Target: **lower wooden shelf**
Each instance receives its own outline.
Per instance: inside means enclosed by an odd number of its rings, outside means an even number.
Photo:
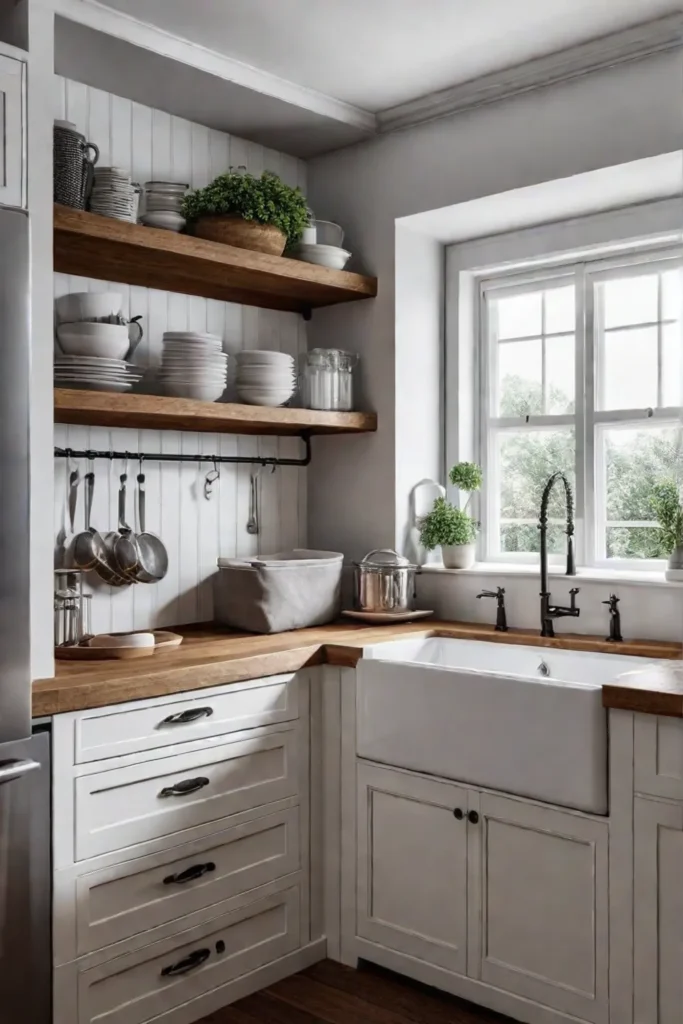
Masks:
[[[210,403],[178,398],[138,394],[65,389],[54,389],[54,417],[56,423],[114,427],[179,430],[200,432],[290,436],[309,434],[342,434],[371,432],[377,429],[376,413],[358,412],[331,412],[292,408],[279,408],[222,403]]]

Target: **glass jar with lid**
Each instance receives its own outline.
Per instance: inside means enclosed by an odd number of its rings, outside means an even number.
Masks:
[[[304,354],[302,358],[302,394],[304,406],[310,409],[340,411],[351,411],[354,406],[354,372],[359,356],[342,350],[317,348]]]

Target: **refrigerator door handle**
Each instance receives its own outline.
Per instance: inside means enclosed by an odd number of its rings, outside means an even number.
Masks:
[[[25,775],[29,772],[41,768],[40,764],[35,760],[11,759],[13,760],[0,761],[0,785],[12,781]]]

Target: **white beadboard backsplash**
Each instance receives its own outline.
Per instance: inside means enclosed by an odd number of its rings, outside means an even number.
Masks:
[[[246,533],[251,467],[222,465],[210,501],[204,498],[204,481],[211,464],[163,464],[145,461],[147,529],[161,536],[169,551],[169,573],[159,584],[111,588],[92,579],[93,628],[96,633],[211,620],[213,612],[211,576],[216,570],[216,557],[270,552],[306,544],[306,470],[289,467],[260,470],[261,532],[257,537]],[[133,179],[142,183],[153,178],[187,181],[194,187],[202,186],[231,165],[245,165],[249,171],[275,170],[288,184],[305,186],[305,165],[296,159],[63,78],[55,77],[55,118],[71,120],[100,150],[100,164],[131,168]],[[243,348],[279,349],[296,356],[306,348],[305,324],[297,314],[279,312],[55,273],[55,297],[74,291],[114,290],[122,293],[125,315],[142,315],[145,335],[135,354],[135,362],[152,370],[160,361],[163,331],[191,329],[221,334],[226,352],[233,354]],[[257,437],[57,425],[54,444],[63,447],[141,452],[300,457],[304,448],[297,438]],[[114,529],[120,464],[97,461],[93,523],[99,530]],[[55,535],[59,532],[65,516],[66,460],[57,458],[55,468]],[[133,519],[133,502],[138,463],[129,463],[128,521]],[[84,512],[82,483],[79,489],[76,530],[82,528]]]

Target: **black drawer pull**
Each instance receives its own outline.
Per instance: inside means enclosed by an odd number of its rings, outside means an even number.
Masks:
[[[175,875],[170,875],[163,879],[163,884],[167,885],[174,884],[182,884],[199,879],[206,874],[215,871],[216,865],[212,861],[207,863],[194,865]]]
[[[213,708],[209,707],[187,709],[185,711],[170,715],[162,721],[162,725],[188,724],[203,718],[207,718],[213,715]]]
[[[211,955],[211,950],[207,948],[203,948],[192,952],[185,958],[177,962],[162,969],[160,973],[162,977],[178,976],[189,972],[201,966]]]
[[[159,794],[160,799],[173,796],[183,796],[192,794],[209,785],[209,779],[205,777],[199,777],[192,779],[184,780],[162,789]]]
[[[475,824],[479,823],[479,814],[475,811],[469,811],[467,816],[470,823]]]

